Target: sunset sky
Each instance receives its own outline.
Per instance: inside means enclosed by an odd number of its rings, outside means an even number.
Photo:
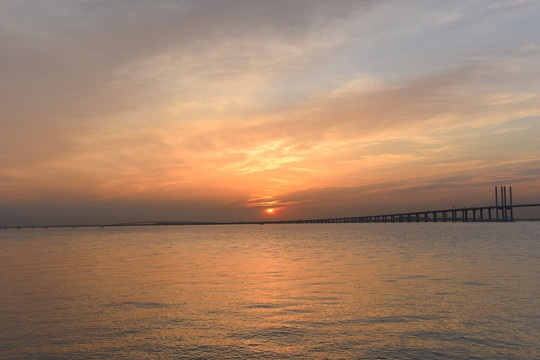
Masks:
[[[512,0],[497,1],[197,0],[112,0],[0,0],[0,226],[43,224],[90,224],[160,220],[196,220],[227,221],[348,216],[490,204],[495,184],[512,184],[516,202],[540,201],[540,1]],[[274,214],[264,214],[266,208],[275,208]]]

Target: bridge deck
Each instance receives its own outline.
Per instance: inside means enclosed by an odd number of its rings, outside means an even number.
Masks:
[[[501,206],[490,206],[463,208],[458,208],[434,210],[388,214],[362,216],[354,217],[326,218],[321,219],[266,221],[260,222],[265,224],[306,223],[369,223],[408,222],[506,222],[510,222],[514,221],[513,208],[532,207],[540,207],[540,203],[533,203],[531,204],[521,204]]]

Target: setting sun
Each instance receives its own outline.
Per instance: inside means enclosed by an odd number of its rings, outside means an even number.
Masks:
[[[274,213],[274,209],[273,208],[269,208],[265,210],[267,214],[272,214]]]

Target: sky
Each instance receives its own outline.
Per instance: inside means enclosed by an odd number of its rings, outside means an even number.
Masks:
[[[366,215],[492,204],[494,185],[513,185],[514,203],[540,202],[540,2],[522,0],[476,1],[309,0],[0,0],[0,225],[105,224],[134,221],[250,221]]]

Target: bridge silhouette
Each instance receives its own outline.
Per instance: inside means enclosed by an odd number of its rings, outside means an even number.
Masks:
[[[141,226],[193,225],[231,225],[254,224],[304,224],[327,223],[399,223],[456,222],[515,222],[514,208],[540,207],[540,203],[529,203],[513,204],[512,187],[500,186],[495,186],[494,199],[494,205],[445,209],[385,214],[361,216],[324,218],[312,219],[280,220],[249,221],[227,222],[203,221],[156,221],[132,222],[101,225],[69,225],[27,226],[9,226],[0,228],[6,230],[10,228],[27,228],[96,227]]]
[[[447,209],[410,212],[387,214],[349,217],[311,219],[263,221],[259,223],[261,224],[326,223],[410,223],[414,222],[418,223],[423,222],[515,222],[514,209],[528,207],[540,207],[540,203],[513,204],[512,193],[512,187],[500,186],[500,190],[496,185],[495,187],[494,196],[496,204],[487,206],[455,208]]]
[[[328,223],[405,223],[438,222],[514,222],[514,208],[536,207],[540,207],[540,203],[531,203],[513,204],[512,187],[500,186],[500,188],[495,185],[494,200],[494,205],[445,209],[373,215],[361,216],[308,219],[280,220],[247,221],[227,222],[186,222],[168,221],[124,223],[111,225],[115,226],[189,225],[211,225],[276,224],[305,224]]]

